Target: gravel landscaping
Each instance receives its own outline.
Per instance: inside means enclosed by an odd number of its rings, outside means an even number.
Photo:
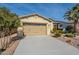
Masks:
[[[63,37],[58,37],[59,39],[60,40],[69,44],[77,48],[79,48],[79,36],[73,37],[65,37],[61,36]]]
[[[0,51],[0,54],[3,55],[9,55],[13,54],[15,50],[18,45],[20,40],[18,38],[16,33],[11,35],[12,39],[8,39],[10,43],[11,40],[11,42],[7,48],[8,49],[3,50],[5,51]],[[1,41],[4,39],[2,38],[0,38],[0,42],[3,42],[5,41]],[[0,48],[2,48],[2,45],[0,43]],[[4,38],[6,39],[8,38],[6,37]]]
[[[11,45],[10,43],[10,47],[6,49],[3,53],[0,54],[3,55],[13,55],[13,54],[15,51],[18,45],[20,40],[16,40],[14,43],[13,41]]]

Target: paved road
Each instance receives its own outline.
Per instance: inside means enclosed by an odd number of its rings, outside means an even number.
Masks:
[[[73,54],[78,55],[79,53],[79,49],[76,48],[72,46],[67,44],[67,43],[62,42],[59,40],[55,38],[48,36],[28,36],[23,39],[21,41],[16,49],[15,53],[13,54],[16,55],[71,55],[69,54],[75,55]]]

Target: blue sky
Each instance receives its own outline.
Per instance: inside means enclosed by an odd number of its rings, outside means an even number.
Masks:
[[[48,18],[50,18],[61,21],[67,21],[63,19],[65,18],[63,17],[66,11],[71,8],[76,4],[72,3],[59,3],[61,4],[55,3],[0,3],[1,8],[3,6],[8,7],[11,11],[16,13],[16,14],[20,16],[24,15],[33,14],[31,13],[36,13],[44,16]]]

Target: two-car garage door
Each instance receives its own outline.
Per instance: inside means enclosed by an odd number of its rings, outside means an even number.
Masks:
[[[30,23],[24,23],[24,34],[27,35],[47,35],[47,29],[46,24],[42,24]]]

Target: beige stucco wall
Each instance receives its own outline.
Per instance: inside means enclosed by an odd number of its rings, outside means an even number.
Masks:
[[[50,35],[52,30],[53,30],[53,22],[49,22],[47,25],[47,34]]]
[[[50,31],[53,29],[53,22],[49,22],[49,21],[41,17],[37,16],[30,16],[32,17],[28,17],[21,19],[22,24],[23,23],[27,22],[28,23],[43,23],[47,24],[47,35],[50,35]]]

